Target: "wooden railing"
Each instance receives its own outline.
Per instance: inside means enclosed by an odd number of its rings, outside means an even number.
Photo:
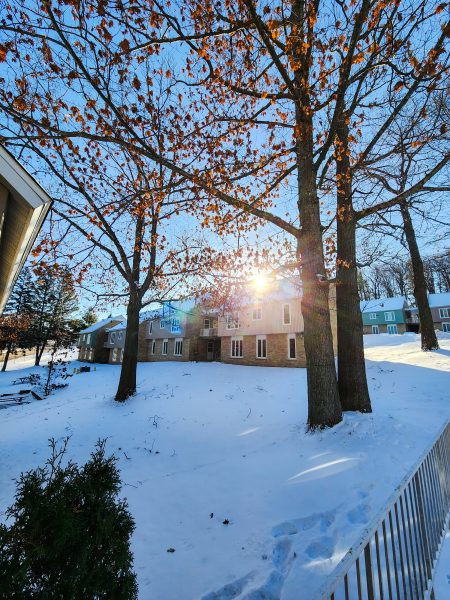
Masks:
[[[450,495],[450,423],[448,421],[430,449],[423,455],[410,475],[403,480],[379,516],[363,533],[359,540],[347,553],[329,579],[318,593],[317,598],[336,600],[344,599],[373,600],[412,600],[428,598],[434,600],[433,581],[436,564],[444,537],[449,525]]]

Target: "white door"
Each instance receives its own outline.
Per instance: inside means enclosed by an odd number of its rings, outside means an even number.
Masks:
[[[450,333],[450,322],[443,322],[442,324],[443,332],[445,332]]]
[[[207,359],[208,361],[212,361],[214,358],[214,342],[212,341],[208,341],[207,344]]]
[[[388,325],[387,328],[387,332],[390,334],[398,334],[398,332],[397,325]]]
[[[377,325],[372,325],[372,334],[379,334],[379,326]]]

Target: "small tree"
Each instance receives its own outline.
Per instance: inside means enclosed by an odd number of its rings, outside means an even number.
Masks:
[[[19,480],[14,504],[7,511],[7,516],[15,520],[11,526],[0,525],[0,576],[2,597],[10,600],[46,598],[63,598],[67,600],[121,599],[128,600],[137,598],[136,577],[132,570],[132,557],[129,544],[134,525],[125,500],[119,500],[120,480],[114,457],[105,457],[105,441],[99,441],[89,461],[81,467],[71,461],[64,468],[61,464],[67,445],[68,438],[58,450],[55,441],[50,439],[52,455],[45,466],[21,475]]]

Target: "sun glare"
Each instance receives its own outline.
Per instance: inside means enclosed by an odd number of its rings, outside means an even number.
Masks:
[[[266,291],[269,285],[269,280],[267,276],[265,274],[261,273],[257,273],[254,277],[252,282],[253,286],[257,292],[262,292]]]

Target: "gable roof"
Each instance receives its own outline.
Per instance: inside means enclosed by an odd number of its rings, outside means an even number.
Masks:
[[[121,316],[123,315],[120,315],[116,316],[111,316],[99,321],[79,332],[81,334],[90,333],[96,331],[101,328],[106,326],[114,321],[125,321],[125,317]]]
[[[401,310],[407,307],[407,299],[401,296],[390,298],[382,298],[374,300],[367,300],[360,301],[360,309],[362,313],[372,312],[389,311]]]
[[[431,308],[444,307],[450,306],[450,292],[444,292],[446,293],[441,293],[429,294],[429,304]]]

